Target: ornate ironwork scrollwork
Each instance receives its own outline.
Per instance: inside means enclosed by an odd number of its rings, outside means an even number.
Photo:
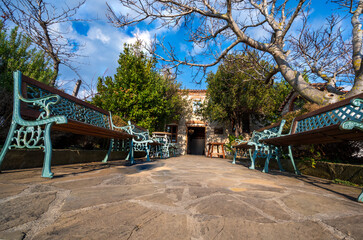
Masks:
[[[296,128],[296,133],[301,132],[312,130],[329,126],[340,123],[349,121],[362,122],[363,118],[363,107],[360,100],[355,99],[351,104],[343,106],[339,108],[328,111],[299,121]]]
[[[34,105],[37,105],[41,107],[47,105],[50,107],[46,109],[41,109],[40,117],[52,115],[56,116],[61,115],[66,117],[66,118],[100,127],[110,129],[109,120],[107,115],[97,111],[93,109],[87,108],[86,106],[80,105],[67,99],[57,96],[61,99],[56,103],[49,104],[51,100],[50,98],[43,101],[36,102]],[[54,96],[53,94],[43,89],[37,88],[36,86],[28,85],[27,93],[29,99],[33,99],[42,98],[48,96]]]
[[[11,148],[22,148],[37,149],[44,148],[44,130],[39,126],[21,126],[16,130],[14,131],[14,135],[12,139],[12,144],[8,147]]]

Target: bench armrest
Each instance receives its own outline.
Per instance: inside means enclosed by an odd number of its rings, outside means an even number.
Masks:
[[[139,141],[142,141],[153,142],[153,140],[151,140],[148,132],[143,132],[139,133],[133,133],[133,135],[136,135]]]
[[[239,139],[235,139],[235,141],[234,141],[236,144],[237,145],[248,142],[248,141],[243,140]]]
[[[363,105],[363,99],[361,98],[356,98],[352,100],[351,99],[351,104],[354,106],[359,107]]]
[[[263,133],[263,135],[264,133],[263,138],[267,138],[276,137],[280,136],[282,134],[278,134],[272,131],[268,130],[264,130]]]
[[[150,142],[150,143],[154,142],[150,139],[148,132],[142,132],[138,133],[133,131],[135,127],[134,125],[130,125],[122,126],[123,127],[116,126],[112,123],[113,130],[114,129],[119,129],[123,130],[132,135],[136,136],[136,141]]]
[[[50,111],[49,107],[58,103],[61,99],[61,97],[57,95],[52,95],[54,94],[43,97],[32,99],[27,99],[21,96],[19,96],[19,99],[24,102],[27,103],[29,103],[35,106],[38,106],[44,110],[39,117],[39,119],[41,119],[48,118],[50,115]],[[45,117],[44,115],[45,113]]]
[[[346,120],[341,123],[339,127],[342,130],[349,130],[356,129],[362,131],[363,131],[363,121],[356,119],[352,119],[350,120]],[[352,100],[351,101],[351,105],[355,106],[356,107],[360,107],[360,110],[363,106],[363,99],[361,98],[356,98]]]
[[[126,131],[130,134],[132,134],[133,131],[132,131],[134,127],[133,125],[119,126],[117,126],[112,123],[112,128],[115,129],[120,129]]]

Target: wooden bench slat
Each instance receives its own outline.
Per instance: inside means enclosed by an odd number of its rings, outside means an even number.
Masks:
[[[326,143],[339,142],[346,141],[359,140],[363,139],[363,132],[355,130],[340,130],[338,125],[334,125],[327,127],[304,132],[267,139],[261,140],[267,144],[271,144],[279,146],[300,145],[316,144],[321,143]]]
[[[233,146],[234,148],[249,149],[253,149],[254,147],[255,146],[248,145],[247,142],[245,143],[243,143]]]
[[[103,128],[84,123],[82,123],[72,120],[68,120],[68,124],[55,124],[53,125],[53,129],[55,130],[74,133],[77,134],[87,135],[92,136],[108,138],[122,139],[126,139],[131,137],[134,135],[131,135],[125,132],[117,131]]]

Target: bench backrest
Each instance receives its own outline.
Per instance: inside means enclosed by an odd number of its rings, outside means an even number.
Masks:
[[[353,105],[352,101],[357,98],[363,98],[363,93],[358,95],[321,108],[317,110],[311,112],[295,118],[291,127],[290,134],[304,132],[322,128],[329,127],[335,125],[339,125],[345,121],[352,120],[359,122],[363,121],[363,105],[357,106]]]
[[[286,120],[281,120],[281,121],[263,128],[257,130],[253,132],[253,133],[250,140],[249,141],[257,143],[259,143],[259,140],[267,138],[272,137],[271,135],[273,135],[273,137],[277,137],[281,135],[283,129],[284,123],[285,125]]]
[[[167,144],[167,146],[171,146],[172,142],[171,144],[171,134],[169,133],[157,132],[153,132],[153,137],[152,137],[154,141],[158,142],[166,146]]]
[[[60,115],[64,116],[68,119],[89,124],[96,126],[105,128],[110,129],[109,113],[106,111],[93,105],[79,99],[47,85],[32,79],[26,76],[22,76],[19,74],[21,85],[19,91],[23,97],[29,99],[33,99],[50,95],[54,94],[58,95],[62,98],[59,103],[50,107],[51,115]],[[30,117],[37,118],[40,113],[37,109],[30,105],[25,103],[21,105],[21,114]]]
[[[128,121],[128,125],[126,126],[121,127],[121,129],[125,130],[128,133],[135,136],[138,141],[146,141],[151,139],[148,130],[141,127],[135,124],[132,124],[131,121]]]
[[[286,120],[282,119],[284,120],[282,120],[271,125],[257,130],[257,131],[262,132],[265,130],[267,130],[274,133],[278,135],[281,135],[284,125],[286,122]]]

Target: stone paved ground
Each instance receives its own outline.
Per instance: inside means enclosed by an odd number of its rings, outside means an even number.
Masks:
[[[193,156],[184,156],[124,167],[124,161],[116,161],[109,164],[94,163],[58,166],[53,168],[56,177],[52,179],[44,179],[40,177],[41,169],[30,169],[7,171],[0,174],[0,238],[5,239],[167,239],[338,239],[363,239],[363,205],[354,201],[361,189],[332,184],[325,180],[305,176],[297,177],[295,175],[276,172],[265,174],[242,165],[231,165],[230,160]]]

